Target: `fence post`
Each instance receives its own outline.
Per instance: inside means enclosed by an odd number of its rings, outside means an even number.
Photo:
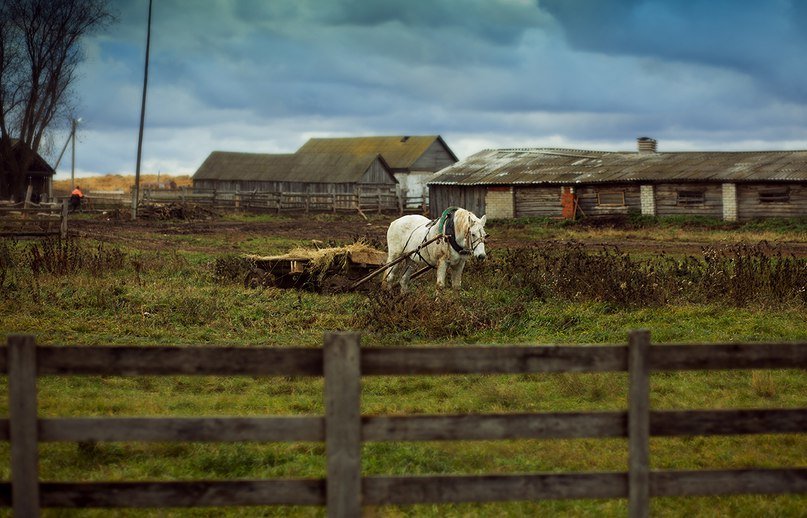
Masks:
[[[335,193],[331,193],[331,197],[332,211],[333,214],[336,214],[337,210],[336,194]]]
[[[357,517],[361,516],[361,458],[360,373],[360,335],[356,333],[326,333],[323,354],[323,366],[325,381],[325,416],[327,472],[326,493],[327,515],[332,518]]]
[[[60,229],[60,235],[61,239],[66,239],[68,232],[68,221],[69,203],[67,197],[63,201],[61,214]]]
[[[649,366],[648,355],[650,347],[650,332],[646,330],[630,331],[628,349],[629,391],[628,430],[629,448],[629,518],[645,518],[649,516]]]
[[[8,366],[9,424],[11,459],[12,505],[14,517],[39,517],[38,445],[37,401],[36,382],[36,346],[34,337],[29,335],[9,335],[7,341]]]

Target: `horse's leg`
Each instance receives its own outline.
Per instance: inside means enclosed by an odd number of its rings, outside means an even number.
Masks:
[[[453,265],[451,269],[451,284],[453,289],[459,290],[461,286],[461,280],[462,274],[465,264],[466,260],[460,260],[457,264]]]
[[[417,263],[408,259],[401,264],[397,265],[405,269],[401,276],[400,281],[401,291],[404,292],[408,291],[410,278],[416,269]]]
[[[395,284],[396,280],[396,276],[399,265],[396,265],[391,267],[381,275],[382,279],[381,284],[383,289],[389,289]]]
[[[445,282],[448,265],[448,261],[442,257],[438,262],[436,269],[437,269],[437,286],[440,290],[445,287]]]

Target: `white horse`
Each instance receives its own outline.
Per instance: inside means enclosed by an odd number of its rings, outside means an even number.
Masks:
[[[437,288],[445,287],[446,274],[450,268],[451,274],[451,284],[454,289],[460,289],[462,272],[466,262],[470,256],[480,259],[486,258],[485,245],[486,233],[484,229],[486,216],[479,218],[469,211],[459,208],[453,212],[453,236],[449,231],[452,225],[447,220],[443,229],[446,239],[441,239],[427,245],[417,252],[413,253],[419,246],[440,235],[441,221],[432,220],[420,215],[407,215],[392,221],[387,232],[388,256],[388,263],[407,253],[412,253],[409,258],[390,268],[383,280],[383,285],[388,288],[397,281],[403,291],[407,291],[410,278],[420,267],[429,266],[437,269]]]

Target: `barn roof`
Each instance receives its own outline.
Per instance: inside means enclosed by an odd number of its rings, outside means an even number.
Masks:
[[[269,180],[285,175],[291,170],[293,155],[289,154],[267,154],[213,151],[202,164],[193,176],[194,180],[261,180],[265,178]]]
[[[266,181],[316,183],[357,183],[375,161],[379,161],[394,181],[388,165],[381,156],[376,154],[350,155],[331,153],[266,154],[214,151],[207,158],[193,176],[194,180]]]
[[[392,169],[409,169],[429,148],[436,141],[442,145],[456,162],[457,158],[439,135],[424,135],[420,136],[386,136],[335,138],[311,138],[298,150],[297,154],[316,153],[332,153],[348,155],[357,155],[378,154],[382,155]]]
[[[27,176],[51,176],[55,174],[55,171],[51,165],[38,153],[34,153],[34,159],[28,169]],[[30,148],[22,140],[11,138],[11,145],[12,149],[23,146],[30,150]]]
[[[484,150],[440,171],[428,184],[432,185],[577,184],[616,182],[712,182],[807,181],[807,151],[694,152],[611,152],[549,148],[526,149],[510,149]]]

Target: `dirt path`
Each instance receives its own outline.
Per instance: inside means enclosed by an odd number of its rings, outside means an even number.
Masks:
[[[169,235],[221,235],[226,242],[234,243],[259,236],[270,236],[300,241],[318,240],[327,243],[342,243],[363,239],[380,248],[385,248],[387,226],[394,216],[373,216],[367,221],[355,215],[346,215],[337,219],[324,220],[308,217],[288,218],[259,222],[238,222],[219,220],[139,221],[91,219],[75,220],[71,229],[80,235],[110,242],[135,245],[145,249],[160,250],[181,249],[187,251],[215,253],[228,252],[219,247],[182,243],[163,238]],[[625,252],[640,253],[691,254],[700,253],[703,247],[718,244],[710,241],[669,241],[614,237],[594,237],[576,240],[591,247],[616,246]],[[492,249],[501,248],[519,248],[533,245],[536,241],[509,237],[496,237],[495,230],[487,245]],[[780,248],[784,253],[807,258],[807,243],[803,242],[770,243]]]

